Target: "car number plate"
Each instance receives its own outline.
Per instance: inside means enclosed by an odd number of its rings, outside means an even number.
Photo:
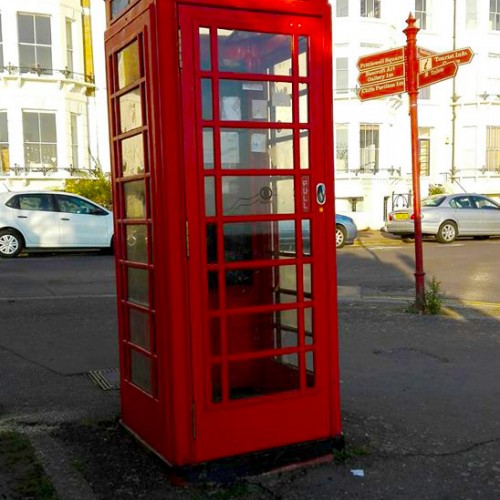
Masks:
[[[410,216],[406,213],[396,213],[395,216],[395,220],[407,220],[409,217]]]

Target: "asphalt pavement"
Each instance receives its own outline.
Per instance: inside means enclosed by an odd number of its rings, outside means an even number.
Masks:
[[[91,313],[80,299],[71,324],[55,332],[50,343],[42,343],[38,338],[44,322],[36,321],[28,329],[16,320],[20,315],[30,316],[29,305],[22,301],[8,303],[0,335],[0,431],[17,430],[29,437],[61,500],[132,498],[174,499],[225,498],[300,499],[500,499],[500,321],[497,315],[480,304],[446,304],[445,313],[440,315],[411,314],[405,311],[411,297],[372,296],[355,287],[340,287],[339,292],[339,322],[342,412],[347,452],[323,455],[314,460],[262,474],[240,477],[236,484],[173,484],[168,468],[113,423],[120,417],[119,392],[115,387],[102,387],[89,374],[102,371],[110,381],[117,368],[116,330],[114,296],[105,296],[100,307],[111,310],[110,321],[93,331],[87,318]],[[0,499],[22,498],[12,484],[2,483],[4,471],[0,470]],[[67,428],[86,429],[81,440],[66,437]],[[66,333],[69,327],[86,340],[76,345]],[[57,309],[52,305],[45,314],[57,315]],[[101,435],[101,424],[107,431]]]

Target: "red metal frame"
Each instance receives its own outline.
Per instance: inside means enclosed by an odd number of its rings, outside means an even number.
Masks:
[[[125,425],[170,463],[179,465],[304,441],[333,437],[341,434],[339,398],[334,222],[332,94],[330,8],[324,0],[290,1],[255,0],[249,9],[246,0],[216,1],[132,0],[130,6],[112,20],[107,0],[108,24],[106,43],[110,112],[116,230],[116,253],[122,404],[122,418]],[[295,178],[295,215],[265,215],[265,220],[294,220],[298,230],[303,217],[311,220],[314,255],[302,257],[300,239],[297,256],[285,262],[299,267],[312,263],[313,299],[308,302],[302,294],[303,273],[297,273],[300,342],[298,348],[230,354],[225,350],[215,357],[210,355],[209,318],[239,317],[238,328],[244,328],[241,314],[290,309],[288,305],[248,306],[248,302],[229,311],[214,312],[209,306],[207,269],[219,272],[219,301],[226,301],[226,286],[221,270],[234,268],[252,270],[283,265],[283,260],[223,263],[223,231],[218,232],[219,262],[207,265],[206,221],[222,226],[223,221],[262,221],[262,214],[233,217],[222,216],[221,176],[235,173],[215,168],[213,174],[217,188],[217,216],[204,218],[203,188],[205,173],[202,166],[199,70],[195,67],[198,60],[197,27],[211,25],[251,31],[281,32],[288,35],[309,37],[311,56],[309,77],[300,79],[297,74],[277,79],[290,81],[296,88],[299,80],[309,84],[309,125],[298,124],[298,96],[291,128],[310,130],[310,169],[279,170],[279,174]],[[306,352],[315,352],[316,386],[307,388],[305,366],[300,369],[300,390],[235,401],[229,399],[227,362],[297,352],[304,364]],[[136,38],[143,44],[141,80],[117,89],[117,54]],[[140,128],[121,133],[119,98],[137,86],[140,90],[144,122]],[[144,138],[146,169],[131,176],[122,174],[121,141],[141,133]],[[144,181],[147,210],[145,218],[126,219],[124,186],[136,180]],[[127,260],[126,227],[147,226],[147,263]],[[142,306],[129,297],[128,269],[148,270],[148,305]],[[147,313],[149,346],[143,347],[132,342],[128,313],[130,308]],[[145,390],[137,384],[137,368],[131,369],[131,352],[151,361],[151,386]],[[215,362],[222,366],[222,402],[212,402],[211,363]],[[305,345],[304,307],[315,308],[314,345]],[[320,182],[327,185],[327,204],[319,207],[312,192],[308,200],[301,198],[303,185],[312,190]],[[277,124],[245,124],[249,127],[279,128]],[[262,80],[262,75],[245,74],[244,80]],[[262,169],[244,171],[246,175],[262,176]],[[216,127],[238,126],[231,122],[214,122]],[[226,345],[228,333],[222,325],[222,345]],[[263,290],[256,285],[251,292],[257,297]],[[182,62],[178,53],[178,40],[182,40]],[[299,154],[296,146],[294,164],[298,165]],[[221,154],[216,140],[215,157]],[[214,86],[214,101],[219,100]]]

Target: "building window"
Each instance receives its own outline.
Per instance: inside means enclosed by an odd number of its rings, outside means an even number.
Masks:
[[[466,16],[465,21],[467,29],[475,29],[477,26],[477,16],[478,18],[477,9],[477,0],[466,0]]]
[[[347,17],[348,15],[348,8],[349,0],[337,0],[336,3],[336,17]]]
[[[486,165],[485,167],[486,171],[491,171],[500,172],[500,127],[492,127],[487,127],[486,146]]]
[[[336,82],[335,89],[336,93],[348,93],[348,58],[344,57],[339,57],[341,58],[336,58]]]
[[[79,168],[79,161],[78,130],[78,115],[75,113],[71,113],[70,116],[71,140],[71,152],[72,168]]]
[[[461,159],[462,165],[467,166],[474,170],[477,168],[477,154],[478,144],[477,140],[478,134],[476,126],[465,126],[459,140],[454,142],[457,149],[457,157]]]
[[[365,173],[369,172],[373,173],[377,173],[379,169],[379,125],[364,124],[360,124],[360,172]]]
[[[496,30],[494,31],[500,30],[500,0],[490,0],[490,8],[489,25],[489,29],[492,30]]]
[[[419,27],[422,29],[427,29],[427,0],[415,0],[415,17],[419,23]]]
[[[74,58],[73,35],[73,23],[71,19],[66,19],[66,70],[68,78],[73,78],[74,64]]]
[[[3,45],[2,26],[2,22],[1,13],[0,16],[0,72],[3,71],[4,67],[3,49]]]
[[[361,17],[380,18],[380,0],[361,0],[360,6],[361,10]]]
[[[499,94],[499,92],[494,92],[494,89],[500,89],[500,53],[488,53],[488,57],[487,62],[488,73],[487,82],[485,86],[491,90],[489,91],[482,91],[486,94]]]
[[[10,170],[9,153],[8,131],[7,124],[7,112],[0,112],[0,172],[5,173]]]
[[[51,38],[50,17],[46,16],[31,14],[18,14],[18,28],[20,73],[35,72],[39,74],[52,74],[52,55]]]
[[[426,137],[419,137],[419,154],[420,176],[430,176],[430,138]],[[424,135],[428,136],[430,132],[426,131]]]
[[[431,85],[424,87],[420,87],[418,97],[419,99],[428,100],[431,98]]]
[[[335,162],[335,172],[348,172],[348,126],[344,124],[337,124],[335,127],[335,138],[334,136],[335,144],[336,157]]]
[[[56,122],[54,113],[40,112],[23,112],[24,155],[25,157],[25,164],[27,168],[51,168],[57,166],[57,145]]]

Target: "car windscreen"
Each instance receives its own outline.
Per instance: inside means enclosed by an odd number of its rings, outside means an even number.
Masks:
[[[434,207],[438,206],[442,204],[446,197],[447,196],[432,196],[434,197],[429,197],[422,200],[421,205],[421,206],[430,207]]]

